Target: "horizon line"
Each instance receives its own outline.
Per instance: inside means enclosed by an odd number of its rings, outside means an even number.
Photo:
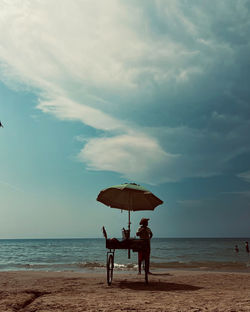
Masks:
[[[76,239],[74,240],[89,239],[106,239],[103,237],[52,237],[42,238],[44,237],[38,238],[29,238],[25,237],[23,238],[0,238],[0,241],[5,240],[69,240]],[[250,236],[204,236],[202,237],[154,237],[151,239],[250,239]],[[118,237],[118,239],[121,239],[121,237]]]

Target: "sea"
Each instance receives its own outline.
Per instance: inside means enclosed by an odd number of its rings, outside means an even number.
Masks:
[[[95,239],[83,238],[77,239],[0,239],[0,271],[30,271],[49,271],[60,272],[64,271],[83,272],[101,272],[106,270],[106,264],[107,250],[105,246],[105,239],[99,238]],[[152,272],[157,271],[180,270],[201,270],[235,272],[250,272],[250,254],[245,251],[245,241],[250,242],[250,238],[152,238],[151,243],[151,258],[150,267]],[[119,272],[130,271],[137,271],[137,253],[131,252],[131,258],[128,259],[128,250],[116,250],[114,258],[115,266],[115,270]],[[238,245],[239,252],[235,252],[235,245]]]

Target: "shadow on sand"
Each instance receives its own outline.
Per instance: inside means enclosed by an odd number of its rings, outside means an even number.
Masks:
[[[171,274],[169,273],[152,273],[149,275],[156,276],[171,276]]]
[[[193,286],[194,285],[182,284],[172,283],[157,281],[159,282],[154,281],[150,282],[149,283],[148,285],[143,282],[122,281],[118,284],[121,289],[144,290],[149,291],[195,291],[201,289],[201,287]]]

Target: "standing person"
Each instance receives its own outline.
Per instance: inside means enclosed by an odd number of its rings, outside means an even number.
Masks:
[[[138,251],[138,274],[141,274],[141,266],[143,258],[144,257],[148,262],[148,269],[149,271],[150,254],[150,239],[151,239],[153,235],[151,230],[148,226],[148,218],[142,218],[139,224],[141,225],[138,229],[136,235],[140,237],[140,239],[146,240],[147,242],[147,248],[145,252],[140,251],[139,253]],[[147,272],[149,273],[151,272]]]
[[[238,245],[235,245],[235,252],[238,253],[239,251]]]
[[[246,252],[249,253],[249,246],[247,240],[245,243]]]

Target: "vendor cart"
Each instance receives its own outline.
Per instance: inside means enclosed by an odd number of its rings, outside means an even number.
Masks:
[[[144,262],[145,282],[148,283],[149,263],[149,240],[135,239],[130,238],[131,227],[130,212],[133,211],[154,210],[159,205],[163,204],[163,202],[151,192],[138,184],[132,183],[124,183],[124,184],[112,186],[108,188],[101,190],[97,198],[98,201],[109,207],[128,211],[128,230],[123,229],[123,240],[121,241],[114,239],[108,239],[105,228],[103,226],[103,233],[106,240],[106,248],[110,250],[107,253],[107,281],[108,285],[111,285],[113,276],[115,249],[128,249],[128,258],[130,258],[130,250],[137,252],[142,252],[142,262]]]
[[[103,226],[103,234],[106,240],[106,248],[110,250],[108,251],[107,252],[107,260],[106,264],[107,272],[107,284],[110,286],[112,282],[113,277],[114,261],[115,250],[118,249],[124,249],[131,250],[134,252],[142,252],[144,265],[143,266],[145,274],[145,283],[148,284],[149,262],[149,257],[147,256],[148,252],[148,248],[149,248],[147,240],[139,239],[126,238],[120,241],[119,240],[114,238],[110,239],[107,238],[107,234],[105,229]]]

